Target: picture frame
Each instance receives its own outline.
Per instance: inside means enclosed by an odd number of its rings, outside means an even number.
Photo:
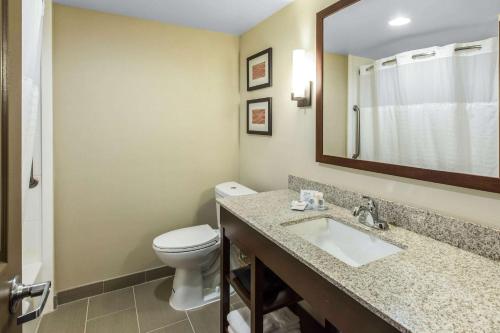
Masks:
[[[252,134],[272,136],[272,98],[268,97],[264,98],[249,100],[247,102],[247,133]]]
[[[251,91],[273,86],[272,85],[272,48],[268,48],[247,58],[247,91]]]

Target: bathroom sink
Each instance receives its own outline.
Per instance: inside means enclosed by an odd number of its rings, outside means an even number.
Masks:
[[[403,250],[402,249],[375,236],[329,218],[322,218],[285,226],[288,230],[320,248],[349,265],[354,267],[358,267],[399,252]]]

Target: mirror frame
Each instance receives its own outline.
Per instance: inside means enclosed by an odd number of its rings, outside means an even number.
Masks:
[[[347,7],[364,0],[340,0],[317,13],[316,22],[316,121],[316,162],[361,170],[408,178],[437,183],[479,190],[491,192],[500,193],[500,174],[498,178],[444,171],[428,169],[363,160],[356,160],[348,158],[326,155],[323,152],[323,57],[324,19]],[[499,122],[499,132],[500,130],[500,120]]]
[[[8,32],[7,5],[6,1],[1,1],[0,6],[0,43],[1,47],[0,54],[0,66],[1,70],[0,77],[0,153],[1,160],[0,165],[0,262],[7,262],[7,258],[8,238],[7,231],[8,218],[7,214],[8,200],[8,195],[9,142],[9,126],[8,128],[9,115],[8,94],[9,96],[8,73]]]

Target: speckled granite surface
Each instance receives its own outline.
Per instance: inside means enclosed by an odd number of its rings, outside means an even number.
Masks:
[[[289,209],[289,201],[298,199],[298,193],[291,190],[281,190],[245,196],[216,199],[220,204],[250,226],[265,236],[336,286],[340,288],[373,312],[403,332],[500,332],[500,263],[418,234],[393,225],[388,231],[368,230],[355,221],[349,210],[330,204],[329,210],[321,212],[316,211],[296,212]],[[358,228],[365,229],[392,243],[401,245],[404,251],[357,268],[351,267],[317,247],[288,231],[284,225],[302,222],[310,218],[328,216]]]
[[[382,199],[373,197],[378,206],[380,219],[403,228],[435,239],[494,260],[500,260],[500,230],[483,226],[451,217],[441,215],[432,211]],[[327,185],[295,176],[290,175],[288,181],[288,188],[298,192],[301,189],[311,189],[320,191],[325,194],[325,200],[341,207],[351,210],[355,207],[363,203],[362,194],[346,190],[341,189],[332,185]]]

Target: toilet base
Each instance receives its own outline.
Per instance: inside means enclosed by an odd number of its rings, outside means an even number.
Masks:
[[[219,300],[220,295],[219,278],[219,273],[217,272],[205,277],[201,270],[195,269],[181,269],[177,268],[175,273],[171,295],[169,301],[172,308],[179,311],[185,311],[200,307]]]
[[[204,275],[200,270],[194,269],[181,269],[177,268],[175,274],[171,294],[169,299],[169,303],[172,308],[178,311],[192,310],[217,301],[220,299],[219,272],[208,275]],[[230,294],[233,295],[234,291],[232,287],[230,289]]]

